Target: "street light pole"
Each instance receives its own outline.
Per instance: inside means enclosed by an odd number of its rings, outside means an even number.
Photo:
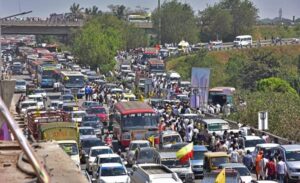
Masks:
[[[159,45],[161,45],[161,13],[160,6],[161,8],[160,1],[161,0],[158,0],[158,10],[159,18],[158,33],[158,37]]]

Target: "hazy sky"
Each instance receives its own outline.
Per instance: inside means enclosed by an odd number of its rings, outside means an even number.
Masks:
[[[27,16],[47,17],[51,13],[61,13],[68,12],[70,7],[74,2],[79,4],[83,7],[90,7],[94,5],[98,6],[102,10],[108,10],[107,6],[111,4],[122,4],[133,9],[139,6],[153,10],[157,5],[157,0],[0,0],[0,17],[11,15],[19,12],[32,10],[34,12]],[[283,17],[290,18],[290,20],[294,14],[298,19],[300,16],[300,0],[252,0],[258,9],[259,7],[259,16],[262,18],[270,17],[271,18],[277,17],[278,15],[279,8],[282,8],[283,12]],[[177,0],[179,1],[188,3],[192,6],[195,11],[202,10],[209,4],[213,4],[219,0]],[[160,1],[164,3],[164,0]]]

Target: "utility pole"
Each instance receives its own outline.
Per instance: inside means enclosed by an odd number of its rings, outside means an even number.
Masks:
[[[160,4],[160,0],[158,0],[158,10],[159,18],[158,33],[158,37],[159,45],[161,45],[161,17]]]

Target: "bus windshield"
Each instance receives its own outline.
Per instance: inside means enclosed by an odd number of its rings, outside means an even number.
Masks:
[[[144,126],[151,127],[156,127],[157,125],[157,116],[153,113],[144,113],[142,114],[141,113],[137,114],[123,115],[123,123],[124,127],[132,128],[135,127],[146,127]]]
[[[75,88],[79,87],[77,88],[82,87],[80,88],[84,87],[85,82],[84,81],[84,76],[68,76],[68,78],[69,79],[65,80],[65,87],[77,87]]]

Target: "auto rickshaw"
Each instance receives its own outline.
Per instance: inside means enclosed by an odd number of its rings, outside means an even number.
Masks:
[[[208,173],[214,170],[217,170],[221,164],[228,163],[229,163],[229,155],[225,152],[207,152],[205,153],[204,154],[204,162],[203,169],[204,173]]]

